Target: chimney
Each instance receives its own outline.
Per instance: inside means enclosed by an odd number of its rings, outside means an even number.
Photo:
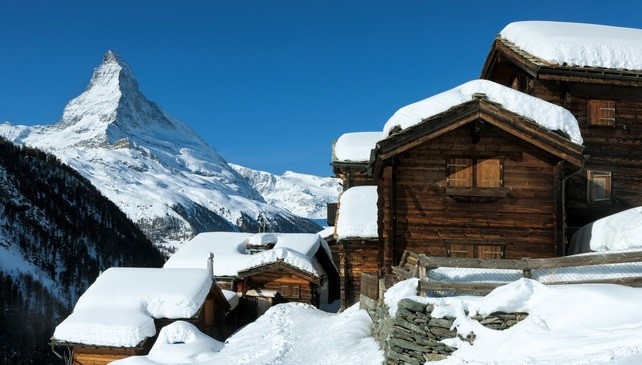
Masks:
[[[210,251],[207,263],[207,268],[213,279],[214,275],[214,254],[211,252]]]

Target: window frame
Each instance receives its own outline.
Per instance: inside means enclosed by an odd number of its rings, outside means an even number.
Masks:
[[[612,195],[612,174],[610,171],[598,170],[587,170],[587,202],[591,203],[606,202],[610,202]],[[598,185],[595,180],[601,178],[605,178],[605,187],[599,186],[604,192],[604,197],[598,197],[596,193],[598,192]]]
[[[486,197],[490,198],[505,197],[506,193],[504,187],[504,162],[505,158],[502,156],[482,157],[458,156],[451,156],[446,158],[446,167],[445,186],[447,195],[452,196]],[[492,160],[497,161],[498,169],[496,172],[498,176],[498,186],[485,186],[480,180],[483,175],[483,171],[480,167],[485,160]],[[470,183],[465,185],[451,184],[453,180],[461,181],[463,179],[453,179],[452,176],[461,172],[452,170],[452,166],[469,166],[465,168],[470,170],[469,177]],[[461,160],[469,161],[467,165],[462,165]]]
[[[506,243],[499,243],[477,242],[472,243],[466,242],[460,243],[450,242],[446,244],[447,257],[463,258],[484,259],[505,259],[506,255]],[[490,247],[495,249],[499,249],[499,257],[490,258],[482,257],[482,249]],[[454,256],[453,253],[459,253],[461,252],[466,252],[466,256]]]
[[[587,124],[591,127],[600,127],[611,128],[615,126],[617,115],[616,103],[614,100],[596,99],[589,99],[587,106]]]

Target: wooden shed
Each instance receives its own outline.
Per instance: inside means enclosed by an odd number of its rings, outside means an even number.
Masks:
[[[241,325],[254,320],[271,305],[286,302],[300,302],[314,305],[321,308],[327,308],[339,300],[339,274],[333,262],[328,244],[317,234],[285,233],[260,233],[256,234],[229,232],[207,232],[198,235],[187,243],[168,260],[165,266],[169,268],[188,267],[202,267],[203,258],[213,252],[214,258],[213,271],[216,279],[224,288],[235,292],[240,296],[239,313]]]
[[[232,308],[228,299],[206,270],[191,269],[111,268],[103,273],[81,297],[75,307],[73,313],[58,325],[51,340],[55,353],[64,358],[66,364],[85,365],[103,365],[115,360],[131,356],[147,354],[161,328],[178,320],[186,321],[193,324],[203,332],[219,340],[225,340],[233,328],[226,325],[226,317]],[[123,286],[124,281],[129,285]]]
[[[551,22],[519,22],[508,25],[495,40],[483,67],[481,78],[491,80],[568,109],[577,118],[584,140],[585,154],[589,156],[584,171],[571,179],[567,185],[567,217],[571,235],[577,228],[603,217],[642,204],[642,142],[642,59],[639,55],[642,49],[642,30],[598,25]],[[552,59],[545,51],[564,50],[573,46],[574,51]],[[529,44],[522,42],[528,36]],[[593,58],[588,55],[603,55]]]
[[[384,251],[384,267],[398,264],[404,250],[439,256],[490,258],[548,257],[561,254],[564,243],[564,180],[582,168],[582,145],[568,137],[577,121],[561,108],[488,81],[477,80],[402,109],[394,115],[408,116],[405,108],[416,111],[412,122],[391,118],[384,129],[390,130],[390,136],[378,142],[372,166],[373,177],[378,181],[378,223]],[[555,118],[565,118],[567,123],[556,123]],[[565,126],[565,130],[553,130],[557,125]]]

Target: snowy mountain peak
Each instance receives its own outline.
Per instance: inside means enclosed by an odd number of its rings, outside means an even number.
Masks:
[[[68,103],[59,122],[53,125],[28,127],[0,124],[0,134],[14,142],[42,149],[53,154],[88,178],[103,194],[118,205],[156,244],[168,246],[175,245],[199,232],[221,230],[257,231],[259,227],[259,216],[267,221],[271,230],[287,232],[313,232],[321,229],[315,223],[294,215],[289,211],[266,203],[262,196],[190,127],[167,114],[156,104],[143,95],[130,67],[115,52],[107,51],[102,62],[95,70],[86,90]]]

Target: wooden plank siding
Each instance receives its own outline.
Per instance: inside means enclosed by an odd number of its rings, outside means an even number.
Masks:
[[[549,65],[542,65],[540,61],[520,51],[513,45],[498,38],[492,47],[480,78],[491,80],[507,86],[515,85],[518,90],[568,109],[577,118],[584,143],[584,154],[589,156],[583,172],[568,181],[566,205],[569,236],[577,228],[603,217],[633,207],[642,205],[642,159],[642,94],[640,73],[617,70],[600,69],[600,73],[591,73],[585,68]],[[589,202],[587,198],[587,170],[598,171],[608,171],[612,173],[610,201]],[[591,125],[590,120],[592,100],[609,101],[615,109],[613,125]],[[523,82],[512,83],[516,78]],[[596,109],[592,113],[600,113]]]
[[[338,242],[341,248],[339,255],[339,263],[338,267],[340,276],[341,294],[342,307],[346,308],[359,301],[360,290],[361,286],[361,273],[377,273],[382,269],[383,252],[378,239],[345,239]]]
[[[248,290],[254,289],[258,290],[263,289],[278,291],[283,297],[289,301],[299,302],[311,304],[318,307],[319,303],[318,287],[319,286],[295,275],[287,274],[277,271],[265,271],[245,279],[245,289]]]
[[[478,126],[481,137],[477,143],[472,143],[470,127],[463,126],[395,156],[383,169],[379,189],[379,221],[386,250],[385,263],[397,260],[407,250],[433,256],[447,256],[446,244],[486,241],[506,244],[505,258],[532,257],[550,257],[556,255],[556,245],[560,244],[556,231],[559,227],[556,184],[559,160],[535,150],[527,144],[494,127],[483,123]],[[500,158],[503,162],[503,188],[506,197],[478,200],[465,198],[461,199],[446,194],[447,182],[447,162],[449,158],[459,158],[470,155],[476,158]]]

